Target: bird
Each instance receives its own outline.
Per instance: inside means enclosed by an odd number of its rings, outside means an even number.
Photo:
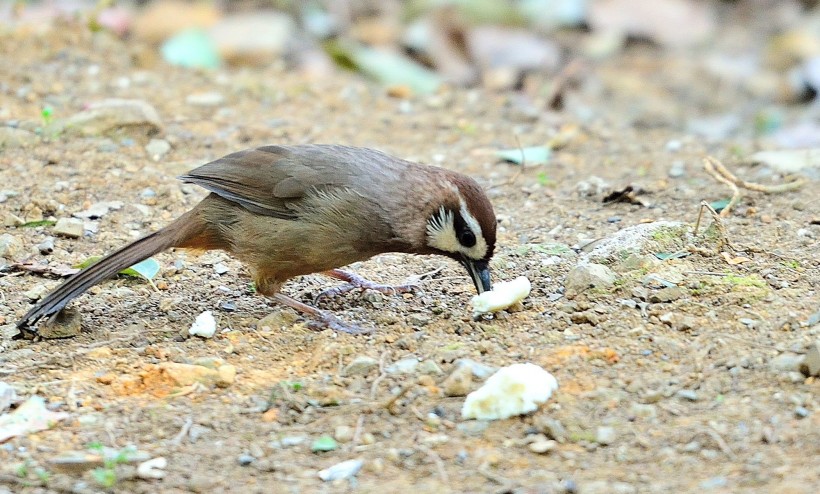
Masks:
[[[268,145],[235,152],[207,163],[177,178],[186,183],[197,185],[209,192],[199,203],[166,226],[123,247],[74,274],[37,303],[15,325],[36,334],[35,327],[39,320],[53,318],[73,299],[101,281],[116,275],[119,271],[167,249],[223,250],[247,266],[255,283],[256,292],[313,318],[312,325],[344,332],[359,333],[362,329],[345,323],[329,312],[282,294],[281,286],[292,277],[320,273],[348,282],[344,287],[406,292],[411,286],[390,287],[377,284],[339,268],[386,252],[445,256],[463,265],[479,294],[492,289],[489,264],[494,252],[496,240],[496,220],[492,203],[475,179],[449,169],[403,160],[373,149],[330,144]],[[334,295],[346,290],[341,288],[326,291]]]

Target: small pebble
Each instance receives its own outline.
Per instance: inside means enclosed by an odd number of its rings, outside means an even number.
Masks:
[[[334,437],[338,442],[343,443],[349,442],[353,439],[355,432],[355,428],[345,425],[337,426],[334,432]]]
[[[342,371],[342,376],[365,375],[378,366],[378,360],[368,356],[358,356],[346,366]]]
[[[224,264],[222,263],[218,263],[213,265],[213,268],[216,274],[221,275],[229,272],[229,268]]]
[[[220,303],[220,308],[225,311],[230,312],[231,312],[235,311],[237,307],[235,302],[233,301],[224,301]]]
[[[237,459],[237,463],[241,466],[247,466],[256,461],[255,457],[248,454],[241,454]]]
[[[83,220],[76,218],[60,218],[55,225],[52,232],[56,235],[63,236],[70,238],[79,238],[83,236],[84,230]]]
[[[37,245],[39,252],[43,255],[47,255],[53,253],[54,247],[54,238],[49,236],[45,238],[42,242]]]
[[[528,449],[533,452],[539,454],[545,454],[555,449],[557,442],[553,440],[548,439],[542,435],[539,435],[539,437],[528,445]]]
[[[342,462],[320,471],[318,475],[322,480],[326,482],[349,478],[355,476],[363,466],[363,461],[359,459],[355,459]]]
[[[171,150],[171,146],[169,142],[163,139],[151,139],[145,147],[146,152],[151,159],[155,161],[159,161]]]
[[[689,401],[698,401],[698,396],[696,392],[692,390],[682,389],[675,394],[678,398]]]
[[[804,418],[809,417],[810,413],[808,409],[802,406],[799,406],[795,408],[794,413],[796,417],[800,418]]]
[[[457,365],[450,375],[442,382],[442,389],[445,395],[445,396],[454,397],[466,396],[471,391],[472,385],[472,371],[470,367],[465,365]]]
[[[596,433],[595,442],[602,445],[610,445],[616,440],[617,436],[617,432],[614,427],[606,426],[601,426],[597,428]]]
[[[418,366],[419,362],[418,358],[411,357],[404,359],[400,360],[392,364],[385,369],[385,372],[389,374],[410,374],[414,372]]]
[[[621,221],[621,217],[617,216],[614,216],[607,218],[607,222],[610,223],[617,223]]]

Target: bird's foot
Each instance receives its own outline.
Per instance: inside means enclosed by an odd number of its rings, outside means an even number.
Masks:
[[[280,293],[276,293],[272,297],[284,305],[291,307],[304,314],[314,319],[307,324],[309,328],[319,331],[327,329],[350,334],[366,334],[373,331],[370,329],[366,329],[353,325],[344,322],[329,312],[322,310],[299,301]]]
[[[367,329],[347,323],[343,321],[331,314],[321,310],[316,316],[316,319],[308,323],[308,327],[314,330],[321,331],[327,329],[354,335],[368,334],[374,331],[371,329]]]
[[[397,285],[386,285],[375,283],[353,273],[341,270],[335,269],[323,273],[329,276],[345,281],[346,283],[337,287],[331,288],[323,291],[315,297],[314,303],[318,303],[322,298],[332,298],[357,289],[362,291],[371,290],[390,295],[415,292],[420,288],[416,285],[411,284]]]

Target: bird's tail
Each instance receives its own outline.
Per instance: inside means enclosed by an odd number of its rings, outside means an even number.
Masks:
[[[195,239],[205,234],[202,221],[196,213],[198,208],[194,208],[160,230],[144,237],[112,253],[68,278],[65,282],[32,307],[16,324],[18,328],[23,328],[36,324],[38,320],[56,313],[62,309],[73,299],[77,297],[99,282],[113,276],[120,271],[164,250],[173,247],[196,247]]]

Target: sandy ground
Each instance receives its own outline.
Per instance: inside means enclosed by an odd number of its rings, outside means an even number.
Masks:
[[[783,181],[775,174],[736,161],[757,149],[753,137],[708,139],[686,130],[689,119],[735,111],[746,129],[754,109],[766,106],[704,71],[698,59],[659,55],[651,48],[636,45],[617,58],[586,68],[580,86],[567,93],[564,113],[547,113],[542,91],[524,96],[481,90],[446,90],[434,96],[399,99],[349,73],[311,81],[282,67],[209,73],[164,67],[135,69],[127,46],[106,36],[69,28],[42,37],[2,39],[0,102],[3,120],[31,130],[42,125],[41,108],[53,106],[55,119],[65,118],[104,98],[138,99],[154,105],[162,121],[159,137],[172,146],[157,162],[145,150],[150,138],[137,129],[112,136],[73,137],[44,131],[27,145],[9,146],[0,153],[0,189],[11,192],[0,208],[27,221],[64,218],[102,201],[122,201],[123,206],[92,222],[96,232],[77,239],[56,237],[54,253],[41,256],[36,246],[50,235],[51,226],[5,228],[20,244],[7,261],[70,266],[159,228],[204,197],[204,191],[175,181],[176,175],[229,152],[261,144],[325,142],[365,146],[470,174],[488,189],[501,224],[493,272],[495,280],[527,275],[535,286],[522,310],[475,323],[467,306],[474,289],[458,265],[443,259],[385,255],[351,268],[379,282],[397,283],[443,268],[420,282],[424,293],[394,297],[351,294],[321,305],[346,320],[376,329],[370,336],[311,331],[298,316],[253,293],[245,268],[222,253],[163,253],[155,285],[126,277],[104,283],[74,302],[84,321],[81,336],[62,340],[0,342],[0,377],[25,397],[36,393],[71,416],[47,431],[11,439],[0,446],[0,492],[105,491],[87,464],[66,472],[54,462],[72,451],[93,454],[100,444],[120,452],[128,446],[168,461],[162,480],[139,479],[132,464],[107,465],[118,474],[109,490],[123,492],[718,492],[813,492],[820,483],[818,381],[780,362],[820,339],[820,326],[805,323],[817,310],[819,211],[815,182],[786,194],[747,193],[720,232],[693,240],[689,226],[674,238],[653,238],[687,250],[687,257],[618,268],[615,286],[562,297],[565,276],[581,259],[570,248],[652,220],[695,224],[700,202],[729,198],[730,190],[703,172],[702,157],[711,153],[741,177],[769,184]],[[461,420],[462,396],[446,397],[446,378],[464,358],[492,367],[531,361],[555,374],[561,387],[547,405],[532,415],[487,423]],[[57,278],[8,269],[0,279],[2,324],[11,324],[29,308],[28,290],[57,286]],[[171,363],[233,366],[238,374],[220,386],[179,384],[164,369]],[[557,138],[565,142],[547,164],[520,168],[494,158],[497,149],[543,145]],[[581,195],[577,184],[599,177],[615,190],[630,184],[645,190],[647,207],[627,203],[602,204],[604,190]],[[333,282],[318,275],[289,282],[284,291],[306,302]],[[221,331],[210,340],[186,336],[192,320],[203,310],[214,310]],[[364,468],[352,479],[324,483],[316,472],[349,459],[362,459]],[[668,303],[651,297],[663,287],[647,275],[674,282],[681,290]],[[212,92],[224,96],[214,107],[186,103],[189,94]],[[339,440],[332,452],[311,452],[311,444],[325,434]],[[378,362],[358,371],[347,366],[363,355]],[[543,454],[530,444],[555,439]]]

